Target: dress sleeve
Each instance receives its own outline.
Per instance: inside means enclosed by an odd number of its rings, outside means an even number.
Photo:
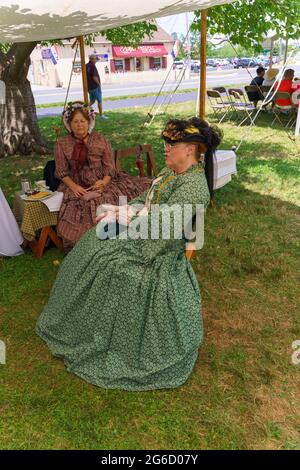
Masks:
[[[136,240],[129,231],[130,242],[126,244],[126,249],[133,251],[135,256],[146,263],[151,262],[157,257],[171,251],[184,252],[186,239],[185,236],[188,232],[188,228],[192,231],[192,221],[197,211],[197,231],[199,228],[202,235],[204,217],[199,217],[198,210],[202,211],[203,216],[209,201],[209,194],[204,174],[202,178],[191,181],[190,179],[181,182],[173,192],[168,200],[167,204],[157,205],[152,205],[148,214],[133,218],[131,224],[135,224],[134,232],[138,226],[138,231],[143,235]]]
[[[62,179],[67,176],[69,176],[70,168],[69,163],[63,151],[62,145],[61,145],[59,141],[55,144],[54,152],[55,164],[55,176],[60,179]]]
[[[109,141],[105,139],[103,139],[103,147],[102,164],[103,174],[104,176],[108,176],[115,177],[116,175],[116,169],[114,159],[114,153],[111,145]]]

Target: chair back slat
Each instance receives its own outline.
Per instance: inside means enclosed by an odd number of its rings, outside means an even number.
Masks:
[[[220,92],[214,89],[208,89],[207,92],[208,97],[215,98],[222,98]]]
[[[126,158],[134,156],[142,158],[144,154],[146,156],[147,172],[147,176],[149,177],[153,176],[157,176],[158,172],[153,150],[151,144],[144,144],[133,147],[115,150],[115,165],[117,170],[120,171],[121,169],[120,160]],[[140,167],[138,167],[141,176],[141,172]]]
[[[252,85],[248,85],[244,87],[245,91],[248,92],[258,92],[260,91],[260,87],[258,86]]]
[[[271,87],[272,86],[267,86],[263,85],[259,88],[261,88],[262,93],[268,93],[270,91]]]
[[[221,95],[223,93],[227,94],[226,88],[224,87],[213,87],[212,90],[218,91]]]
[[[240,96],[240,97],[244,97],[244,93],[242,89],[238,88],[229,88],[228,91],[229,94],[233,94],[231,93],[234,92]]]

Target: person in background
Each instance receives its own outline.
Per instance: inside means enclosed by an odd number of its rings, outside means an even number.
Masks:
[[[275,81],[276,79],[277,74],[278,76],[279,70],[276,68],[271,68],[267,70],[264,76],[264,79],[262,85],[271,87]]]
[[[262,86],[264,80],[265,70],[267,70],[263,67],[261,66],[256,69],[256,72],[257,76],[251,81],[250,85],[258,87]],[[254,106],[257,106],[258,101],[263,99],[264,98],[262,94],[260,92],[258,88],[257,91],[252,91],[247,93],[249,101],[253,102]]]
[[[99,110],[99,114],[101,119],[108,119],[108,116],[103,115],[102,104],[102,97],[101,82],[99,74],[96,66],[97,58],[96,54],[91,54],[89,62],[86,65],[87,77],[88,85],[88,89],[90,100],[90,105],[93,105],[97,100]]]
[[[280,83],[276,82],[274,86],[275,90],[279,92],[286,92],[290,94],[291,95],[296,88],[293,83],[294,73],[295,73],[293,69],[287,69],[284,74],[282,79]],[[277,98],[276,101],[276,105],[286,107],[292,106],[292,102],[290,98],[284,99]]]
[[[132,176],[116,169],[114,161],[114,155],[110,142],[100,133],[93,130],[95,123],[95,114],[89,106],[81,102],[74,102],[69,104],[63,114],[63,122],[69,134],[59,139],[54,148],[55,164],[55,176],[61,181],[58,190],[64,193],[63,200],[59,213],[57,229],[59,234],[62,238],[65,251],[70,251],[83,234],[95,224],[96,211],[98,206],[104,203],[109,204],[117,204],[120,196],[127,196],[129,201],[137,196],[150,187],[151,179],[144,177]]]
[[[262,86],[271,88],[275,82],[276,78],[279,72],[279,69],[275,68],[269,68],[266,72],[264,76],[264,80]],[[263,96],[266,98],[268,95],[269,91],[267,88],[267,91],[263,91]],[[274,100],[272,98],[271,104],[271,108],[273,108],[274,104]],[[274,88],[273,88],[271,93],[273,94],[274,92]],[[270,93],[269,96],[271,96]]]

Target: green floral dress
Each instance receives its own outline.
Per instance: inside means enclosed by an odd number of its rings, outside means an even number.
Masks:
[[[44,339],[55,356],[63,358],[67,369],[91,383],[101,387],[131,390],[147,390],[177,387],[184,383],[191,373],[196,360],[203,335],[200,292],[197,280],[190,263],[185,256],[185,239],[133,239],[121,240],[119,235],[115,239],[99,240],[96,235],[96,228],[92,228],[83,237],[62,263],[48,302],[37,323],[36,332]],[[202,165],[195,165],[182,174],[176,175],[167,167],[160,174],[161,178],[153,185],[152,202],[158,204],[176,205],[192,204],[194,214],[197,203],[208,206],[209,194]],[[129,204],[146,203],[146,192]],[[146,216],[151,222],[153,204]]]

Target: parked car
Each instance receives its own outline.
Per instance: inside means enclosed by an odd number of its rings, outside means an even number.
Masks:
[[[181,69],[183,68],[185,63],[184,62],[183,60],[174,60],[173,66],[174,70],[175,68],[177,69]]]
[[[262,63],[262,64],[264,67],[268,67],[273,64],[276,63],[275,58],[274,60],[274,56],[272,61],[269,59],[264,59]]]
[[[220,61],[220,65],[222,66],[226,66],[230,64],[229,60],[225,59],[221,59]]]
[[[257,60],[254,58],[241,58],[236,61],[234,68],[245,68],[256,67],[259,65]]]
[[[209,66],[214,67],[215,65],[215,60],[213,59],[207,59],[206,61],[206,65]]]

